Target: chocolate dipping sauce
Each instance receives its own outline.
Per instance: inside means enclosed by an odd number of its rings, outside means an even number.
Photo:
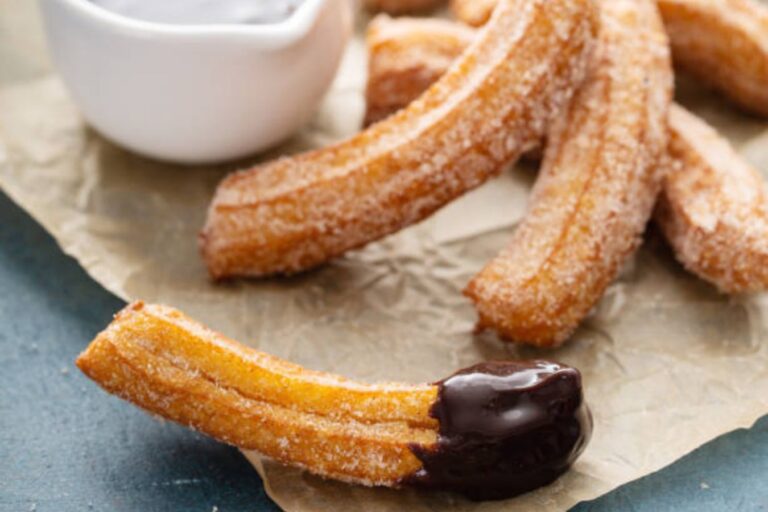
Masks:
[[[592,417],[583,399],[580,373],[574,368],[547,361],[525,362],[488,362],[469,367],[437,383],[439,387],[438,397],[429,414],[440,422],[438,443],[429,450],[415,445],[410,448],[423,464],[423,469],[403,480],[404,485],[458,492],[477,500],[509,498],[550,483],[567,470],[584,449],[591,435]]]

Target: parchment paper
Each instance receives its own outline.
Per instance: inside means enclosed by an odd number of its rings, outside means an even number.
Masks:
[[[750,425],[768,410],[768,301],[766,296],[727,298],[683,270],[652,228],[645,244],[571,342],[553,353],[501,344],[491,335],[473,335],[474,310],[460,292],[469,279],[507,240],[522,212],[536,170],[520,166],[444,209],[429,220],[320,269],[295,278],[213,285],[209,280],[197,252],[195,238],[216,182],[227,172],[257,160],[212,168],[185,168],[149,161],[117,148],[86,127],[47,63],[34,4],[26,0],[0,0],[0,183],[7,194],[33,215],[96,280],[120,297],[170,303],[231,337],[308,366],[367,380],[436,380],[463,366],[490,358],[549,356],[581,368],[596,422],[593,440],[573,470],[551,486],[510,501],[476,504],[451,496],[361,488],[324,480],[247,455],[264,477],[268,491],[278,504],[290,511],[503,510],[557,510],[594,497],[666,465],[719,434]],[[272,154],[279,154],[329,143],[359,128],[366,57],[359,36],[350,48],[339,77],[317,116],[304,132]],[[755,165],[768,174],[768,124],[740,114],[693,84],[681,83],[679,99],[720,128]]]

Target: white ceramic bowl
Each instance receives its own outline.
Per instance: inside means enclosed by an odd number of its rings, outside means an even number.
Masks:
[[[288,137],[308,120],[332,81],[351,30],[351,14],[348,0],[305,0],[287,20],[276,24],[210,25],[172,25],[140,21],[109,12],[85,0],[39,0],[54,63],[87,121],[106,137],[127,148],[154,158],[185,163],[205,163],[234,159],[265,149]]]

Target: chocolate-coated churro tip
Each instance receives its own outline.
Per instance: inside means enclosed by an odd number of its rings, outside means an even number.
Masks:
[[[402,480],[407,485],[459,492],[473,499],[500,499],[514,496],[550,483],[567,470],[584,449],[591,436],[592,417],[583,398],[580,372],[574,368],[547,361],[484,362],[465,369],[437,383],[439,388],[438,397],[429,413],[439,422],[439,436],[436,445],[429,447],[413,445],[412,449],[423,465],[422,469]]]

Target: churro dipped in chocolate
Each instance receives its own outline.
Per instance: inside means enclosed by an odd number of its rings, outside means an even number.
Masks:
[[[177,422],[244,449],[255,450],[282,463],[299,467],[321,476],[364,485],[396,487],[410,486],[455,491],[480,499],[509,497],[546,484],[563,474],[584,448],[591,433],[591,418],[583,399],[580,374],[573,368],[546,361],[481,363],[433,384],[360,384],[332,374],[312,371],[252,349],[214,332],[170,307],[137,303],[127,306],[78,358],[77,366],[103,388],[155,414]]]
[[[596,9],[593,0],[502,0],[491,20],[453,67],[418,99],[397,114],[336,145],[266,164],[228,176],[217,188],[200,241],[203,255],[212,277],[251,276],[300,272],[425,218],[446,203],[486,181],[540,140],[553,117],[561,112],[585,74],[597,24]]]

